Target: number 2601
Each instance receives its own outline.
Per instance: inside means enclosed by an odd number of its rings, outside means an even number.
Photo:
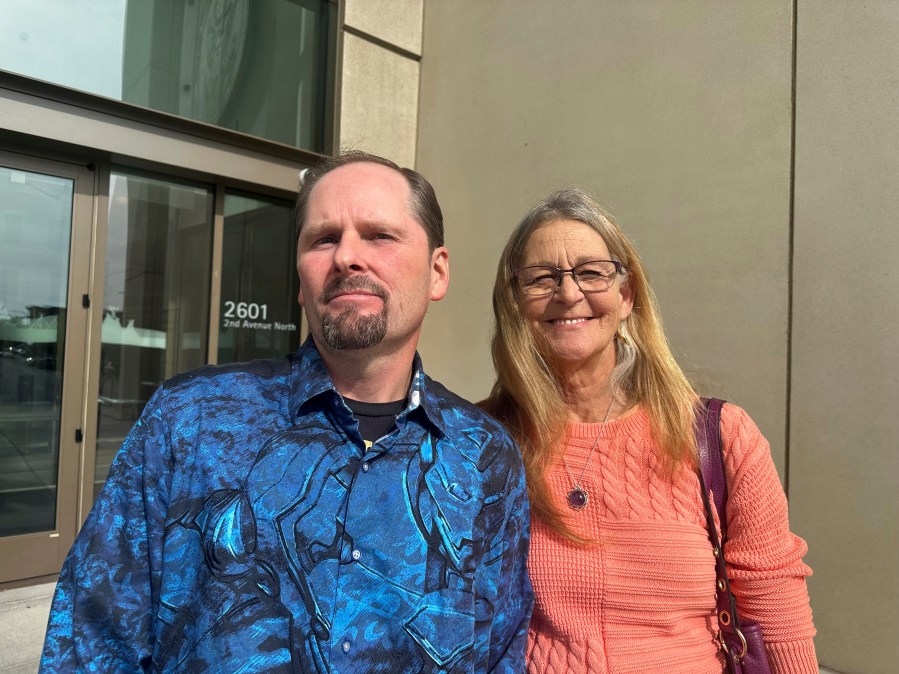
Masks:
[[[267,304],[260,304],[254,303],[226,301],[224,316],[226,318],[234,318],[243,319],[247,318],[255,320],[260,318],[264,320],[267,319]]]

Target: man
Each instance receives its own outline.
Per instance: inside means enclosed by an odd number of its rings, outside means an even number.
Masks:
[[[305,309],[311,336],[292,358],[205,368],[168,380],[153,397],[113,463],[108,481],[64,565],[53,603],[41,671],[268,672],[522,672],[532,593],[525,569],[528,529],[526,489],[517,449],[499,425],[425,375],[415,349],[428,304],[445,296],[449,274],[441,214],[432,188],[420,174],[371,155],[351,152],[308,172],[297,199],[299,300]]]

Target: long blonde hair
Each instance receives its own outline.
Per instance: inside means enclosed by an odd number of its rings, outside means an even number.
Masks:
[[[550,194],[527,213],[512,233],[500,257],[493,294],[495,324],[492,342],[492,355],[497,377],[489,397],[479,404],[505,424],[521,448],[525,465],[532,513],[562,535],[576,542],[586,542],[568,530],[563,513],[552,503],[544,475],[551,462],[554,448],[565,436],[568,419],[568,410],[557,373],[541,354],[540,344],[520,311],[513,272],[519,267],[531,234],[539,225],[560,220],[576,220],[592,228],[604,239],[612,259],[622,262],[634,299],[632,314],[621,325],[616,336],[616,365],[610,376],[611,393],[630,404],[641,404],[646,410],[660,455],[668,465],[695,461],[696,452],[693,431],[694,410],[698,397],[671,353],[663,328],[656,301],[640,259],[632,243],[612,219],[588,193],[576,188],[564,188]]]

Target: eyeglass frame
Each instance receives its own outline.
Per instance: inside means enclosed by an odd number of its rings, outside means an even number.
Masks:
[[[575,284],[583,294],[607,291],[612,286],[616,277],[624,274],[627,270],[623,263],[616,260],[596,259],[583,262],[569,269],[563,269],[549,265],[531,265],[512,270],[512,275],[522,293],[530,297],[544,297],[553,295],[560,289],[566,275],[570,274]],[[593,264],[599,262],[610,263],[615,267],[616,273],[614,277],[610,277],[609,284],[600,289],[585,289],[580,284],[575,270],[585,265]],[[544,292],[534,293],[529,293],[522,284],[519,275],[522,271],[534,268],[554,270],[558,276],[555,287]]]

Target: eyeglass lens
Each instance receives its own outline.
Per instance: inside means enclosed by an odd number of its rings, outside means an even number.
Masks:
[[[582,263],[571,269],[561,269],[549,266],[536,266],[526,267],[517,271],[516,275],[523,292],[532,295],[540,295],[552,293],[561,285],[564,275],[571,274],[575,282],[583,292],[594,292],[606,289],[612,284],[618,272],[618,266],[614,261],[604,260],[595,260]]]

